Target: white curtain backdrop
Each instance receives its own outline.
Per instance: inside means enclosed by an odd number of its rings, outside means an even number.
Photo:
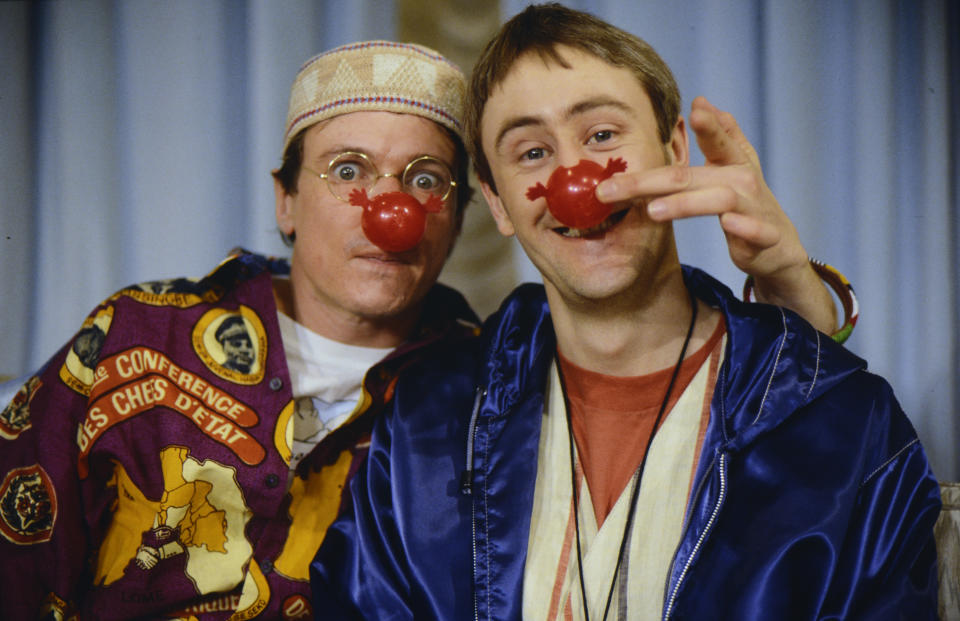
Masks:
[[[397,38],[398,1],[238,0],[80,1],[42,3],[0,2],[0,336],[0,375],[33,371],[70,337],[91,307],[114,290],[131,282],[206,273],[236,244],[267,253],[285,254],[275,230],[270,169],[277,167],[289,85],[300,64],[318,51],[357,39]],[[960,479],[960,260],[960,199],[958,193],[960,138],[960,7],[950,0],[890,1],[583,0],[566,4],[590,11],[650,41],[674,69],[686,104],[699,93],[734,113],[760,153],[770,185],[797,226],[810,254],[837,266],[850,277],[862,304],[860,321],[848,346],[890,381],[919,432],[940,479]],[[743,279],[730,264],[716,221],[706,219],[678,225],[682,260],[709,270],[738,291]],[[515,280],[537,279],[529,264],[515,253],[516,278],[485,295],[472,292],[471,301],[485,313]],[[503,0],[501,10],[505,18],[522,9],[526,2]],[[470,4],[469,0],[444,0],[448,5]],[[445,274],[456,285],[461,275]]]

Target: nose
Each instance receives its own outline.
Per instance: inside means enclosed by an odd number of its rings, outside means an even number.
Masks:
[[[390,173],[380,175],[372,189],[372,194],[378,194],[382,192],[399,191],[403,191],[402,183],[398,175]]]
[[[584,153],[582,148],[578,145],[566,144],[561,144],[557,146],[557,166],[567,168],[573,167],[583,159],[590,159],[588,155]]]

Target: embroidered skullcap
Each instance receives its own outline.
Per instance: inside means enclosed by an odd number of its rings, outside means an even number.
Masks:
[[[419,115],[445,126],[462,138],[463,104],[466,86],[465,76],[458,67],[435,51],[420,45],[377,40],[348,44],[313,57],[301,67],[292,86],[284,138],[283,153],[299,131],[323,120],[346,113],[360,111],[387,111]]]

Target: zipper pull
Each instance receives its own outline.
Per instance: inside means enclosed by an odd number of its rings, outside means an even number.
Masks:
[[[476,428],[477,419],[479,412],[481,402],[487,391],[483,387],[478,387],[476,391],[470,420],[468,425],[466,449],[466,467],[461,476],[460,483],[460,489],[462,494],[467,495],[472,495],[473,459],[473,445]]]

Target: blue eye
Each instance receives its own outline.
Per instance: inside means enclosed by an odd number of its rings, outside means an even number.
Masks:
[[[451,174],[448,166],[436,158],[425,156],[413,161],[405,168],[402,179],[403,185],[408,188],[411,193],[433,193],[444,196],[451,186]]]
[[[353,163],[345,162],[336,165],[332,170],[332,174],[336,179],[344,181],[354,181],[360,174],[360,170],[359,166]]]
[[[597,132],[592,135],[590,141],[601,142],[607,141],[613,137],[613,132],[610,130],[602,130]]]
[[[543,148],[537,147],[539,148],[534,148],[527,151],[522,154],[522,159],[533,160],[541,159],[545,156],[545,152]]]
[[[411,185],[417,189],[430,191],[436,188],[440,185],[440,181],[437,176],[427,172],[419,172],[411,179]]]

